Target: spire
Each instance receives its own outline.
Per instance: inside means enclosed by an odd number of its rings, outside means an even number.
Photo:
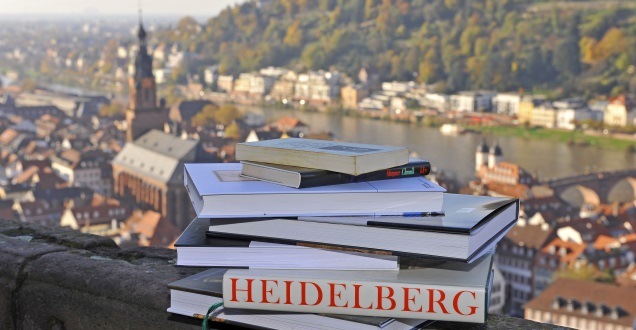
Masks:
[[[477,152],[480,153],[488,153],[489,150],[485,138],[482,138],[481,142],[477,145]]]
[[[141,42],[145,41],[146,35],[147,35],[145,30],[143,26],[142,13],[141,4],[141,0],[139,0],[138,5],[138,16],[139,24],[138,37],[140,41]]]
[[[489,153],[492,155],[498,156],[502,156],[502,151],[499,145],[498,141],[495,141],[491,147]]]

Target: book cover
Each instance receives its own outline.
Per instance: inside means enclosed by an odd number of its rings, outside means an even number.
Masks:
[[[519,203],[518,199],[445,193],[444,198],[444,204],[441,213],[432,215],[416,216],[392,216],[370,217],[359,216],[355,217],[298,217],[298,220],[342,224],[347,224],[391,228],[434,231],[451,233],[474,234],[485,226],[491,224],[496,224],[497,220],[502,220],[506,226],[510,219],[500,217],[509,208],[515,212],[515,218],[518,217]]]
[[[396,147],[344,142],[293,138],[237,143],[236,148],[236,159],[240,161],[252,161],[321,169],[353,175],[357,175],[401,165],[408,163],[408,150],[403,147]]]
[[[242,162],[242,175],[248,177],[284,185],[289,187],[298,188],[305,188],[329,185],[369,181],[400,178],[429,175],[431,166],[429,162],[421,159],[414,158],[410,158],[408,163],[403,165],[355,176],[347,174],[318,169],[276,164],[245,161]]]
[[[175,243],[177,254],[177,266],[196,267],[224,267],[257,268],[300,269],[377,270],[398,270],[398,258],[394,256],[387,256],[348,252],[341,252],[290,245],[232,239],[207,236],[206,232],[211,224],[236,223],[248,221],[253,221],[253,219],[207,219],[197,218],[192,221]]]
[[[270,310],[290,312],[323,313],[454,321],[462,322],[485,323],[487,316],[492,272],[493,250],[471,264],[449,262],[441,263],[430,268],[409,269],[393,272],[291,271],[269,270],[228,270],[223,276],[223,303],[228,308]]]
[[[304,215],[356,215],[401,214],[405,212],[435,212],[441,210],[443,193],[445,189],[423,177],[415,177],[390,180],[371,181],[300,189],[296,189],[258,180],[252,180],[240,176],[241,163],[208,163],[206,164],[186,164],[184,179],[187,189],[198,217],[223,218],[246,217],[284,217]]]
[[[427,321],[421,320],[411,320],[376,317],[336,315],[324,315],[297,313],[287,313],[283,312],[230,309],[221,306],[209,317],[213,321],[257,329],[340,329],[347,330],[352,329],[369,330],[376,329],[399,330],[411,329]],[[211,269],[168,284],[171,294],[171,305],[168,309],[168,312],[202,319],[210,306],[215,303],[222,302],[222,286],[223,276],[228,269]]]
[[[487,231],[480,231],[478,235],[468,235],[359,226],[312,222],[293,220],[269,220],[233,225],[211,226],[207,234],[211,236],[230,237],[239,239],[254,240],[332,250],[412,257],[419,257],[468,262],[472,262],[505,236],[508,231],[514,226],[516,218],[506,226],[493,233],[497,228]]]

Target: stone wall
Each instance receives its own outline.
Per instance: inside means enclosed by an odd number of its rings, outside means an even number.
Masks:
[[[0,220],[0,329],[200,329],[200,320],[169,314],[166,310],[169,305],[169,292],[167,284],[195,273],[201,270],[175,267],[176,253],[172,250],[156,248],[141,248],[119,249],[111,239],[58,228],[48,228],[40,226]],[[552,326],[509,317],[491,315],[487,325],[462,324],[447,322],[435,322],[430,329],[552,329]],[[214,324],[219,329],[230,328],[221,324]]]

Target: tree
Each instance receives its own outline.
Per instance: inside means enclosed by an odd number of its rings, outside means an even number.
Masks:
[[[208,126],[214,123],[214,117],[216,112],[218,108],[214,105],[209,104],[203,107],[201,111],[191,118],[191,122],[193,126]]]
[[[451,92],[456,92],[462,90],[466,88],[467,84],[468,77],[465,71],[464,62],[462,61],[457,61],[452,65],[447,81],[447,89]]]
[[[580,20],[579,16],[575,15],[569,24],[567,29],[565,38],[556,48],[554,54],[554,66],[560,73],[570,77],[578,75],[581,71],[580,54],[580,49],[579,45],[580,37],[578,25]]]
[[[214,112],[213,117],[214,121],[219,124],[228,125],[233,122],[237,119],[241,118],[242,115],[236,107],[232,105],[222,105],[219,109]]]
[[[242,134],[242,133],[239,126],[234,122],[225,128],[225,132],[224,136],[231,139],[235,140],[239,140],[241,138]]]
[[[125,108],[123,104],[115,102],[113,102],[107,105],[105,104],[100,107],[99,111],[99,115],[103,117],[112,117],[124,114]]]

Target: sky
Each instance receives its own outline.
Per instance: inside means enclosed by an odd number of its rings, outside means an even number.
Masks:
[[[132,0],[0,0],[0,12],[3,16],[10,15],[31,15],[43,17],[50,16],[86,15],[97,13],[103,15],[137,15],[138,1]],[[244,0],[140,0],[144,16],[183,16],[188,15],[196,17],[210,17],[214,16],[227,6],[246,1]]]

